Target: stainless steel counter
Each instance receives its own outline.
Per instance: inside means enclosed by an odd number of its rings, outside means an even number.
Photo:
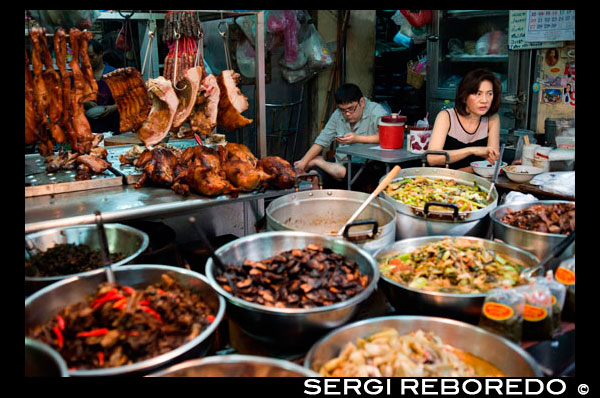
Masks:
[[[245,193],[233,198],[226,195],[210,198],[194,194],[184,197],[167,188],[144,187],[137,190],[131,185],[76,192],[25,198],[25,234],[45,229],[64,226],[95,223],[94,211],[101,210],[104,222],[115,222],[123,220],[164,215],[174,215],[210,207],[233,203],[240,201],[252,201],[285,195],[294,192],[294,189],[284,190],[268,190],[263,193]],[[301,190],[305,190],[311,186],[307,183],[301,183]]]

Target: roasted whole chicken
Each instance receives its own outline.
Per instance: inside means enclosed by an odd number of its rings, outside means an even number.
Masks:
[[[135,188],[141,188],[147,180],[157,185],[169,187],[174,183],[176,179],[183,170],[182,166],[179,163],[178,158],[175,153],[168,149],[162,148],[157,148],[144,151],[134,165],[142,168],[142,175],[135,185]]]
[[[272,179],[267,180],[268,186],[278,189],[289,189],[293,187],[295,182],[296,172],[289,162],[278,156],[267,156],[259,160],[256,168],[272,176]]]
[[[222,158],[222,154],[212,148],[201,146],[188,147],[180,157],[179,163],[186,168],[178,175],[175,183],[172,188],[175,192],[185,195],[191,190],[200,194],[208,196],[214,196],[226,193],[230,193],[238,191],[227,178],[226,174],[221,165]]]

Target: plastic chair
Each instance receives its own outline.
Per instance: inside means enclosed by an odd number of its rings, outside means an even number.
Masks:
[[[283,158],[293,163],[296,150],[297,138],[302,110],[304,88],[304,84],[301,88],[300,99],[294,102],[288,103],[275,104],[269,103],[265,104],[267,121],[271,120],[267,125],[266,137],[273,142],[278,142],[280,149],[283,145]],[[293,137],[293,141],[291,159],[287,158],[288,140]]]

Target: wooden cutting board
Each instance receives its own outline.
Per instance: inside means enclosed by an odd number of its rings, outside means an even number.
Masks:
[[[135,144],[139,145],[143,145],[141,141],[133,131],[109,137],[104,139],[104,146],[129,145],[133,145]]]

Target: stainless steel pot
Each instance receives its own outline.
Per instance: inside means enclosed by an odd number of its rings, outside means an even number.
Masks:
[[[156,377],[319,377],[319,374],[287,360],[265,357],[249,355],[219,355],[200,359],[190,360],[173,366],[153,374],[149,376]]]
[[[456,319],[471,323],[478,323],[481,311],[486,295],[485,293],[473,294],[449,293],[425,291],[408,287],[381,274],[380,286],[392,306],[401,314],[440,316]],[[516,247],[506,244],[475,237],[463,237],[471,241],[483,243],[484,247],[514,260],[526,267],[536,266],[539,262],[532,254]],[[432,236],[408,239],[397,242],[392,246],[378,251],[374,256],[377,263],[390,255],[409,253],[416,249],[429,243],[443,240],[447,236]]]
[[[441,337],[443,343],[474,355],[494,365],[509,377],[541,377],[543,374],[537,362],[522,348],[506,339],[475,326],[449,319],[433,317],[413,316],[392,316],[368,319],[347,325],[330,333],[314,344],[305,357],[304,366],[316,372],[329,360],[339,355],[349,341],[356,344],[357,338],[364,338],[385,328],[395,328],[401,335],[419,330],[430,331]]]
[[[507,243],[518,247],[532,253],[541,260],[551,253],[552,249],[567,237],[567,235],[546,233],[526,230],[503,223],[501,220],[509,209],[515,211],[522,210],[535,204],[548,205],[559,203],[576,203],[571,201],[551,200],[542,200],[534,202],[502,205],[491,212],[490,216],[492,221],[494,238],[499,239]],[[575,243],[572,243],[558,259],[562,260],[573,257],[575,253]]]
[[[27,259],[30,253],[43,252],[58,244],[85,244],[93,250],[101,250],[96,224],[86,224],[73,226],[53,228],[26,235],[25,240],[26,245],[29,249],[25,251],[25,259]],[[108,223],[104,224],[110,253],[122,253],[126,257],[110,266],[114,269],[129,263],[145,251],[149,243],[149,236],[144,232],[126,225],[115,223]],[[25,276],[25,293],[30,294],[42,288],[60,280],[73,276],[84,276],[96,271],[94,270],[74,274],[57,276],[35,277]]]
[[[467,212],[459,212],[455,205],[445,204],[453,212],[430,211],[431,205],[440,205],[436,202],[431,202],[425,205],[425,209],[417,209],[394,199],[384,191],[380,195],[394,207],[396,214],[396,239],[404,239],[416,237],[438,235],[487,237],[489,230],[490,223],[488,215],[497,205],[498,199],[498,193],[494,186],[491,196],[491,203],[483,209]],[[402,169],[392,183],[400,181],[405,178],[419,176],[449,180],[471,185],[476,184],[487,192],[491,187],[491,181],[473,174],[447,168],[422,167]]]
[[[195,272],[181,268],[162,265],[129,265],[116,268],[113,272],[118,283],[136,288],[144,288],[149,285],[160,281],[163,273],[168,274],[185,288],[188,288],[199,294],[215,313],[215,320],[195,338],[175,349],[152,358],[129,365],[109,368],[70,371],[69,376],[139,376],[175,364],[183,360],[204,356],[210,349],[215,332],[225,313],[225,301],[212,289],[204,276]],[[82,301],[95,292],[100,283],[106,282],[106,274],[103,268],[85,275],[64,279],[40,290],[25,300],[25,329],[46,322],[66,306]]]
[[[280,197],[271,202],[266,210],[267,230],[273,231],[293,230],[328,235],[336,235],[339,230],[370,195],[365,193],[343,190],[310,190],[290,194]],[[380,198],[375,198],[365,209],[358,218],[366,224],[355,224],[348,230],[347,239],[356,244],[370,254],[393,243],[396,235],[395,212],[393,207],[386,201]],[[364,234],[374,230],[376,232],[369,234]],[[372,226],[376,223],[376,227]]]
[[[211,257],[206,264],[206,275],[209,282],[218,293],[227,300],[227,316],[237,323],[246,334],[262,342],[283,347],[290,351],[297,350],[305,350],[320,337],[331,330],[348,322],[360,311],[362,305],[376,288],[379,277],[379,269],[373,257],[357,246],[347,241],[311,233],[294,231],[274,231],[250,235],[231,242],[217,249],[216,253],[224,264],[241,265],[246,258],[255,261],[259,261],[292,249],[304,249],[310,244],[320,245],[344,256],[347,260],[356,262],[361,273],[370,276],[370,281],[365,289],[348,300],[326,306],[307,309],[269,307],[247,301],[237,297],[224,290],[216,280],[217,268]]]
[[[56,351],[46,344],[36,340],[25,337],[25,377],[68,377],[68,372],[66,364],[62,357]]]

